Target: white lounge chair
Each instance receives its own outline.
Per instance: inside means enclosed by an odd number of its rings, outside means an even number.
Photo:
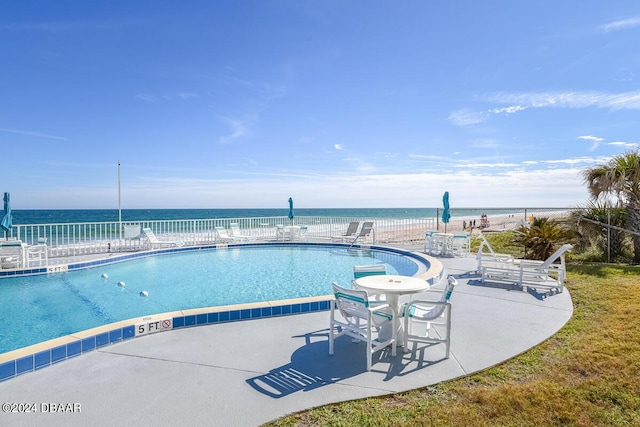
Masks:
[[[344,234],[336,236],[331,236],[331,240],[333,241],[337,241],[344,242],[346,239],[355,237],[360,223],[359,221],[353,221],[348,224],[348,225],[347,229]]]
[[[240,228],[238,223],[230,223],[230,237],[235,238],[241,241],[247,241],[256,240],[256,236],[246,235],[241,233]]]
[[[458,282],[453,276],[448,276],[446,284],[438,300],[431,300],[425,299],[413,300],[403,306],[402,313],[404,320],[404,334],[405,352],[409,352],[408,343],[412,341],[417,343],[421,342],[426,343],[446,343],[446,358],[450,357],[451,307],[450,298],[453,291]],[[426,324],[426,334],[424,328],[418,333],[412,333],[411,328],[416,323]],[[439,332],[432,326],[438,326],[444,329]],[[426,293],[433,292],[428,290]]]
[[[544,261],[538,261],[522,259],[515,259],[510,262],[488,261],[483,263],[480,269],[483,283],[487,280],[511,283],[521,287],[534,289],[537,291],[544,290],[548,292],[562,292],[566,274],[565,253],[573,248],[571,244],[564,244],[549,257]]]
[[[373,228],[373,221],[367,221],[363,223],[360,232],[350,239],[346,239],[348,243],[354,244],[359,241],[368,239],[373,233],[372,239],[375,244],[375,231]]]
[[[145,236],[149,242],[152,249],[167,247],[179,247],[185,244],[181,241],[177,240],[173,241],[160,240],[150,228],[142,228],[142,232]]]
[[[392,344],[392,356],[396,355],[396,333],[395,329],[388,340],[380,342],[378,338],[373,338],[374,329],[378,330],[383,325],[394,320],[393,312],[388,304],[370,306],[367,291],[348,289],[332,283],[335,299],[331,304],[330,317],[329,340],[329,354],[334,355],[334,340],[341,336],[346,335],[356,340],[366,342],[367,371],[371,370],[372,364],[372,354]],[[336,309],[340,314],[342,319],[336,318]]]
[[[486,238],[483,233],[479,233],[478,237],[481,237],[482,241],[478,250],[476,260],[477,258],[477,267],[476,271],[481,272],[482,264],[488,262],[513,263],[514,257],[509,254],[501,254],[495,252]]]
[[[228,231],[224,227],[220,226],[216,226],[215,228],[216,242],[220,241],[221,242],[225,243],[232,242],[239,242],[247,240],[243,238],[230,235]]]

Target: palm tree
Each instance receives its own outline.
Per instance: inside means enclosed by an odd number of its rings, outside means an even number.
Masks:
[[[591,247],[599,248],[603,260],[613,259],[622,262],[629,262],[629,259],[623,261],[628,248],[627,234],[620,230],[625,226],[626,216],[626,210],[620,206],[612,206],[605,204],[600,204],[596,201],[590,201],[583,206],[575,209],[570,213],[571,223],[576,236],[574,248],[580,252],[585,252]],[[607,223],[613,227],[606,227]]]
[[[525,259],[541,260],[545,260],[555,252],[559,246],[572,240],[573,234],[571,231],[558,222],[545,217],[534,219],[530,226],[523,226],[518,229],[512,239],[514,243],[523,245],[525,250]]]
[[[626,207],[627,219],[627,228],[636,232],[640,231],[640,152],[636,150],[612,157],[608,163],[584,170],[583,175],[584,180],[593,199],[605,198],[613,195]],[[640,263],[640,236],[632,234],[634,249],[634,263]]]

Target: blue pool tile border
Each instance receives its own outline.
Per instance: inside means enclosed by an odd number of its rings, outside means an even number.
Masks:
[[[0,363],[0,383],[26,373],[35,371],[104,347],[136,337],[135,332],[136,324],[130,324],[57,346],[12,360]],[[258,307],[224,310],[216,309],[209,312],[172,317],[172,327],[167,330],[198,326],[300,314],[314,312],[326,311],[330,309],[331,300],[328,296],[326,300],[277,304],[267,303],[262,307]],[[168,253],[209,249],[221,249],[216,244],[206,246],[174,248],[118,256],[114,258],[68,264],[68,271],[116,263],[137,258],[152,256]],[[425,259],[412,253],[411,251],[367,244],[366,249],[375,249],[403,255],[416,259],[423,263],[427,263]],[[0,271],[0,276],[47,274],[47,268],[33,268],[22,270]],[[284,244],[266,242],[247,244],[224,244],[224,248],[278,245]],[[307,246],[348,246],[350,245],[307,242],[297,242],[292,244]],[[159,318],[162,314],[153,316]],[[352,247],[361,247],[359,244]]]
[[[71,263],[65,265],[66,271],[70,271],[89,268],[123,262],[134,259],[173,253],[180,252],[187,252],[205,250],[213,250],[233,248],[240,248],[291,245],[313,247],[325,247],[329,246],[338,247],[345,247],[357,249],[371,249],[384,251],[407,256],[411,258],[419,258],[407,250],[375,245],[353,245],[341,243],[303,242],[256,242],[252,243],[232,243],[221,245],[212,244],[208,245],[159,249],[157,250],[132,253],[122,255],[113,253],[111,257],[96,260]],[[49,272],[47,267],[37,267],[39,268],[18,269],[8,270],[4,271],[0,270],[0,277],[47,274],[56,274],[53,272]],[[421,264],[426,262],[422,257],[420,259]],[[56,265],[51,265],[51,267],[56,267]]]
[[[86,353],[98,350],[103,347],[130,339],[135,337],[135,324],[131,324],[77,340],[28,355],[0,364],[0,382],[59,363]],[[214,311],[197,314],[190,314],[172,317],[172,327],[167,330],[241,321],[244,321],[314,312],[326,311],[330,309],[331,298],[319,301],[284,303],[280,305],[267,305],[269,306]],[[154,316],[160,318],[162,314]]]

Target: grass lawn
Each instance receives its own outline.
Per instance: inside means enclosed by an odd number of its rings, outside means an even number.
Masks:
[[[485,426],[640,426],[640,266],[569,265],[566,284],[574,303],[574,316],[558,333],[539,346],[498,366],[464,378],[416,390],[384,397],[366,399],[330,405],[292,415],[269,424],[275,426]]]

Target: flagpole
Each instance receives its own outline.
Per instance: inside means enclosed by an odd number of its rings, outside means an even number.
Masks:
[[[121,239],[122,235],[122,221],[121,202],[121,185],[120,166],[120,162],[118,159],[118,206],[119,236]]]

